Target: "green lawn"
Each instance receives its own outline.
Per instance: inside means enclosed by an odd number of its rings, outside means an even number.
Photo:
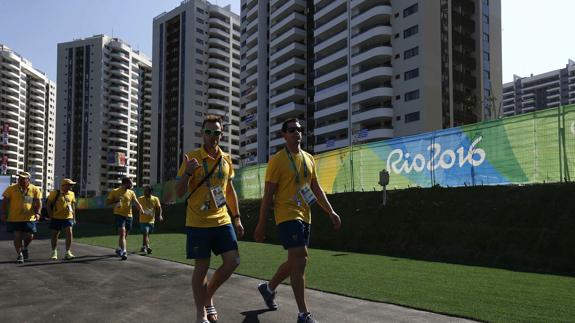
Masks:
[[[421,261],[355,253],[345,253],[311,249],[307,273],[307,287],[354,297],[402,305],[431,311],[493,322],[573,322],[575,315],[575,277],[535,274],[496,269]],[[236,273],[269,280],[278,264],[284,260],[286,255],[281,246],[240,241],[241,264]],[[185,235],[176,233],[159,233],[152,236],[153,257],[191,264],[185,257]],[[112,226],[99,226],[81,225],[75,228],[77,242],[115,248],[118,242]],[[141,247],[141,236],[133,233],[128,240],[128,250],[135,251]],[[214,258],[213,266],[219,265],[219,258]]]

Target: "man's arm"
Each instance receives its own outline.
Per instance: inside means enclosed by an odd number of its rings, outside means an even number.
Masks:
[[[182,197],[187,192],[188,188],[189,181],[194,175],[195,170],[200,167],[199,163],[196,158],[189,159],[187,155],[184,155],[183,173],[180,169],[181,175],[176,184],[176,193],[177,197]]]
[[[328,215],[333,225],[336,230],[341,227],[341,220],[339,216],[333,209],[324,192],[316,178],[312,178],[311,183],[311,188],[319,204],[322,208]]]
[[[144,213],[144,210],[142,206],[138,200],[138,198],[137,198],[135,193],[133,193],[132,202],[135,203],[138,208],[139,211],[141,215],[142,214]]]
[[[118,201],[113,193],[110,193],[107,198],[106,201],[106,205],[111,206],[112,206],[118,202]]]
[[[158,215],[158,219],[159,221],[163,221],[162,211],[163,212],[161,205],[158,198],[157,202],[158,201],[156,208],[157,213]]]
[[[227,201],[232,213],[232,221],[237,232],[238,239],[242,238],[244,234],[244,228],[241,222],[237,194],[234,187],[231,178],[228,182],[226,190]]]
[[[272,203],[273,197],[277,189],[278,184],[265,181],[264,195],[262,199],[260,209],[258,223],[255,230],[254,234],[254,238],[257,242],[261,242],[265,240],[266,224],[267,217],[270,207]]]
[[[40,218],[40,214],[42,206],[42,202],[41,202],[40,198],[34,198],[33,201],[33,209],[37,222]]]

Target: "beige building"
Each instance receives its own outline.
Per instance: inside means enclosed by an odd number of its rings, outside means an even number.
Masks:
[[[242,39],[241,158],[244,165],[265,162],[283,143],[279,133],[281,122],[290,117],[304,118],[307,129],[304,144],[307,149],[318,153],[351,145],[457,126],[494,118],[494,102],[501,99],[501,1],[474,0],[402,1],[374,0],[316,0],[312,2],[300,0],[241,0]]]
[[[201,146],[202,142],[201,128],[204,115],[213,114],[221,116],[224,121],[224,134],[219,144],[222,150],[230,154],[235,164],[239,160],[240,58],[240,25],[239,16],[230,10],[230,6],[222,7],[210,3],[204,0],[183,1],[179,7],[155,17],[153,25],[153,71],[152,137],[151,158],[153,167],[151,171],[153,183],[166,181],[175,178],[185,153]]]
[[[15,175],[25,170],[31,174],[31,182],[42,188],[44,194],[54,188],[55,119],[56,95],[56,87],[54,82],[49,79],[46,74],[34,68],[31,62],[6,46],[0,43],[0,174]]]
[[[138,186],[150,184],[151,78],[152,67],[150,59],[120,39],[101,35],[58,44],[58,81],[56,168],[56,181],[68,177],[78,181],[76,187],[81,196],[94,196],[106,193],[117,187],[122,177],[131,177]]]

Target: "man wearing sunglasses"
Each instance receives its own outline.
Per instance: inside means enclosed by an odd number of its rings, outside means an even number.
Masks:
[[[339,216],[333,209],[317,180],[315,163],[312,155],[304,151],[300,147],[303,130],[298,119],[287,119],[282,125],[282,133],[286,146],[270,158],[267,169],[264,194],[261,204],[258,223],[254,235],[255,241],[260,242],[265,241],[266,221],[269,209],[273,201],[275,219],[278,230],[278,235],[284,247],[288,252],[288,260],[279,266],[274,276],[269,282],[260,284],[258,289],[269,309],[275,310],[278,306],[275,300],[277,286],[289,276],[299,312],[297,323],[310,323],[317,322],[311,315],[308,310],[305,299],[305,268],[307,263],[311,218],[310,205],[317,202],[327,214],[336,230],[341,227],[341,220]]]
[[[213,303],[213,297],[216,291],[230,276],[240,263],[237,240],[243,236],[244,230],[240,218],[237,195],[232,183],[234,172],[232,161],[228,154],[223,153],[219,146],[219,142],[222,135],[222,122],[219,116],[205,116],[202,127],[203,145],[197,150],[187,153],[179,170],[176,187],[177,196],[182,197],[186,192],[190,192],[187,202],[186,217],[187,243],[187,259],[195,259],[192,285],[197,313],[197,323],[217,322],[217,313]],[[210,280],[206,279],[212,253],[222,256],[222,265],[215,271]],[[230,209],[232,214],[230,218],[226,204]]]

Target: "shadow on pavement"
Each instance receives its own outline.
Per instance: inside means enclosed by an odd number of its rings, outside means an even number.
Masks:
[[[118,257],[114,255],[86,255],[84,256],[78,256],[71,260],[52,260],[46,261],[30,260],[24,263],[21,267],[34,267],[39,266],[56,265],[75,264],[82,263],[86,263]]]
[[[259,315],[269,311],[274,311],[270,309],[259,309],[261,310],[256,310],[241,312],[241,314],[245,316],[245,319],[241,322],[244,323],[258,323],[260,322],[258,317]]]

